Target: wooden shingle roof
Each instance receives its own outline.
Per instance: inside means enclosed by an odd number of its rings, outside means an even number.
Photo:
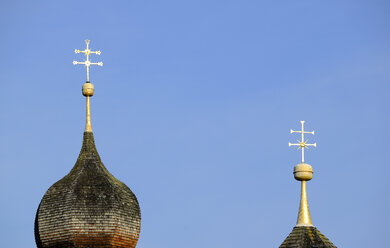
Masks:
[[[85,132],[81,151],[76,163],[71,171],[63,178],[50,187],[41,201],[36,214],[35,225],[35,236],[37,247],[42,248],[54,247],[59,248],[69,247],[122,248],[134,248],[137,243],[140,231],[141,217],[140,208],[136,197],[128,187],[110,174],[103,164],[96,149],[92,132]]]

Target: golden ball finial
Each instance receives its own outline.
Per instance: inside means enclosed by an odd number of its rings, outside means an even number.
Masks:
[[[313,175],[313,170],[311,165],[304,163],[299,163],[301,164],[297,164],[294,168],[294,176],[296,180],[301,181],[308,181],[312,179]]]
[[[94,85],[91,83],[87,81],[87,82],[83,84],[82,91],[83,95],[87,97],[88,96],[93,96],[94,92]]]

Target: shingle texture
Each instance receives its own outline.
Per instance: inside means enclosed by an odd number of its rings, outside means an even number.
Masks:
[[[336,246],[331,243],[322,233],[313,226],[310,227],[306,226],[300,226],[298,227],[294,227],[293,231],[289,235],[282,244],[279,248],[336,248]]]
[[[36,214],[35,225],[35,240],[38,248],[60,248],[69,247],[108,248],[112,247],[119,248],[131,248],[136,247],[140,231],[141,217],[140,208],[136,197],[128,187],[110,174],[101,161],[96,149],[92,132],[85,132],[81,152],[73,169],[63,178],[50,187],[41,201]]]

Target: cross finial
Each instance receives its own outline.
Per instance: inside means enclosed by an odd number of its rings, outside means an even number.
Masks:
[[[90,40],[86,39],[88,40],[85,40],[86,45],[86,49],[83,51],[76,49],[75,48],[75,53],[84,53],[86,56],[86,60],[83,62],[73,61],[74,66],[75,65],[79,64],[83,64],[86,66],[87,70],[87,82],[89,82],[89,67],[92,65],[96,65],[103,66],[103,62],[94,63],[89,60],[89,55],[91,54],[95,54],[99,55],[102,53],[98,50],[99,51],[91,51],[89,48],[89,46]]]
[[[297,148],[302,150],[302,163],[304,163],[304,152],[305,148],[310,149],[307,147],[311,146],[316,147],[316,143],[312,144],[309,144],[307,143],[308,139],[305,141],[304,136],[305,133],[313,134],[314,136],[314,131],[308,132],[309,131],[304,131],[304,125],[305,121],[300,121],[301,125],[301,131],[295,131],[291,129],[290,128],[290,133],[301,133],[301,141],[297,140],[299,142],[297,143],[290,143],[289,141],[289,147],[292,146],[300,146]]]

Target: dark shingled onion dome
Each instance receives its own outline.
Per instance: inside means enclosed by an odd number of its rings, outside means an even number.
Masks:
[[[35,225],[35,240],[38,248],[49,247],[57,248],[68,247],[85,247],[106,248],[110,247],[123,248],[131,248],[136,247],[140,231],[140,223],[141,219],[140,208],[136,197],[128,187],[110,174],[103,164],[95,147],[93,133],[85,132],[81,151],[76,163],[70,173],[50,187],[41,201],[36,214]]]
[[[70,172],[64,177],[49,188],[43,197],[37,211],[35,221],[35,240],[38,248],[112,248],[135,248],[140,234],[141,217],[140,208],[136,197],[128,187],[113,176],[104,166],[96,149],[91,125],[90,104],[90,98],[94,92],[94,86],[89,81],[89,70],[87,70],[87,81],[83,86],[83,94],[87,100],[87,116],[82,148],[76,163]],[[76,50],[76,54],[81,52],[87,55],[87,60],[81,63],[89,69],[90,64],[89,57],[90,52],[100,55],[100,51],[92,52],[88,49],[89,40],[86,40],[87,48],[83,51]],[[102,62],[93,64],[102,65]],[[74,64],[80,63],[74,60]]]

